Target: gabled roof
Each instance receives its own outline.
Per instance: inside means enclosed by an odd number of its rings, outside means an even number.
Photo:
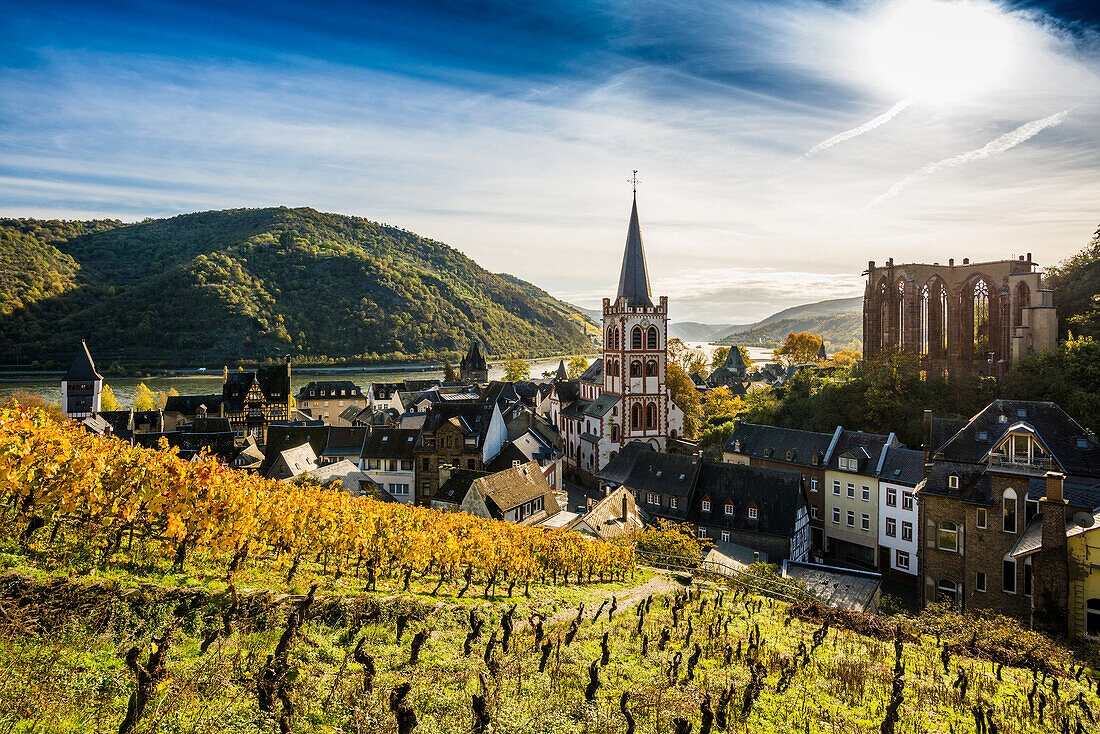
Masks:
[[[499,471],[510,468],[515,460],[524,463],[531,461],[537,461],[541,466],[562,456],[550,443],[546,441],[532,428],[527,431],[505,445],[500,452],[488,465],[489,471]]]
[[[988,506],[992,505],[992,494],[990,478],[987,473],[987,466],[983,464],[960,463],[936,460],[929,466],[927,476],[917,486],[918,493],[952,497],[966,503]],[[952,488],[949,481],[952,476],[958,477],[958,487]]]
[[[444,424],[449,422],[459,427],[462,432],[469,436],[477,436],[479,448],[489,429],[496,406],[492,403],[470,402],[457,402],[432,405],[428,410],[422,432],[432,433]]]
[[[598,398],[587,405],[583,411],[584,414],[592,417],[601,418],[609,412],[620,400],[619,396],[609,393],[602,393]]]
[[[966,425],[936,451],[936,457],[958,462],[977,463],[984,461],[986,456],[1013,428],[1024,422],[1049,449],[1054,459],[1064,472],[1070,475],[1100,477],[1100,447],[1092,436],[1062,409],[1053,402],[1004,400],[996,400],[968,421]]]
[[[361,455],[362,459],[382,459],[413,460],[419,430],[411,429],[387,428],[375,428],[366,438]]]
[[[315,456],[322,455],[327,445],[329,432],[329,426],[290,426],[271,424],[267,430],[266,444],[264,448],[265,460],[263,471],[266,474],[281,452],[299,446],[303,443],[309,443]]]
[[[537,462],[533,461],[475,479],[470,489],[478,491],[492,511],[493,505],[501,515],[511,509],[545,495],[544,506],[548,515],[558,511],[556,500],[553,500],[553,494]],[[552,513],[549,504],[552,500],[554,505]]]
[[[828,469],[838,470],[840,457],[855,458],[859,460],[857,473],[866,476],[875,476],[878,470],[878,462],[884,447],[892,440],[893,436],[860,432],[860,431],[843,430],[834,446],[828,462]],[[851,470],[845,469],[849,474]]]
[[[204,449],[224,463],[229,463],[236,455],[235,434],[231,432],[208,433],[173,431],[165,432],[138,433],[133,436],[134,444],[148,448],[159,448],[160,439],[164,438],[170,447],[177,447],[180,458],[191,459]]]
[[[463,399],[474,400],[480,399],[486,402],[497,403],[503,401],[508,403],[520,400],[513,382],[493,380],[479,393],[471,391],[458,394],[468,395]]]
[[[457,505],[463,501],[472,483],[477,479],[491,473],[483,471],[460,469],[454,469],[447,480],[443,483],[431,497],[432,502],[439,501]]]
[[[577,381],[570,381],[558,382],[554,384],[554,393],[559,401],[563,404],[567,404],[578,399],[579,395],[579,385]]]
[[[94,415],[109,424],[114,433],[132,430],[131,424],[132,410],[118,410],[114,411],[100,411]]]
[[[271,366],[262,366],[253,371],[228,372],[222,390],[223,401],[230,410],[240,410],[253,383],[258,385],[266,402],[286,402],[290,396],[291,383],[289,365],[282,364]]]
[[[325,455],[352,455],[359,456],[362,451],[367,433],[367,427],[330,426],[328,440],[324,451]]]
[[[209,415],[218,413],[223,400],[222,395],[218,394],[211,395],[186,395],[168,396],[164,410],[165,413],[174,412],[187,416],[193,416],[198,414],[199,406],[204,405]]]
[[[619,487],[595,504],[587,513],[572,520],[567,527],[572,528],[583,523],[593,530],[599,538],[608,541],[644,528],[644,523],[635,504],[633,497],[625,487]],[[625,518],[623,512],[624,496],[627,508]]]
[[[695,489],[695,494],[687,516],[696,522],[738,530],[790,538],[794,535],[798,509],[805,503],[800,472],[739,464],[702,461]],[[708,513],[701,510],[702,500],[709,500],[711,509]],[[750,505],[758,511],[755,519],[748,518]],[[725,514],[725,504],[732,504],[733,514]]]
[[[347,380],[343,381],[312,381],[301,388],[298,393],[298,400],[306,400],[327,397],[331,398],[340,397],[364,397],[359,387],[352,381]],[[344,390],[344,395],[340,395],[340,390]],[[315,394],[310,395],[311,391]]]
[[[788,452],[793,452],[789,460],[792,464],[813,467],[813,455],[819,455],[823,460],[817,465],[823,468],[835,434],[812,432],[766,425],[737,422],[724,451],[776,461],[788,461]]]
[[[205,417],[197,417],[189,424],[179,429],[186,432],[211,433],[233,432],[233,429],[228,418],[221,418],[216,416],[210,417],[209,415]],[[135,425],[139,422],[135,414]]]
[[[653,303],[650,294],[650,287],[639,221],[635,193],[630,217],[622,266],[617,294],[617,298],[626,297],[628,306],[637,307],[653,307]]]
[[[481,354],[478,342],[477,340],[472,340],[470,349],[460,362],[460,369],[465,370],[472,370],[479,371],[488,369],[488,364]]]
[[[1069,507],[1092,511],[1100,509],[1100,482],[1095,478],[1088,478],[1066,477],[1063,482],[1063,496]],[[1035,477],[1030,480],[1027,498],[1034,501],[1041,501],[1046,495],[1047,483],[1045,477]]]
[[[317,468],[317,455],[308,441],[298,446],[288,448],[280,452],[278,456],[285,464],[292,477],[294,477]]]
[[[356,464],[346,459],[309,470],[307,475],[323,484],[337,481],[343,489],[353,496],[358,496],[364,493],[364,483],[371,485],[375,484],[365,472],[360,471]]]
[[[641,491],[653,491],[685,498],[690,494],[702,462],[690,456],[668,454],[655,451],[649,444],[631,441],[596,475],[599,479]]]
[[[93,361],[85,341],[82,338],[81,345],[73,362],[70,366],[65,376],[65,381],[70,382],[90,382],[99,381],[103,379],[101,375],[96,371]]]
[[[924,453],[920,451],[899,447],[889,447],[879,476],[880,480],[912,487],[916,487],[923,478],[924,468]]]
[[[566,406],[561,411],[561,415],[566,418],[580,421],[584,421],[585,412],[590,405],[590,401],[583,400],[578,398]]]
[[[599,384],[603,384],[603,371],[604,363],[603,358],[597,358],[580,376],[579,381],[588,383]]]
[[[559,380],[564,380],[568,379],[567,371],[563,360],[559,360],[559,364],[555,374],[555,378]]]

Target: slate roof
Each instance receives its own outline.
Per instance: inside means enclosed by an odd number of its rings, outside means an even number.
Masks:
[[[472,397],[464,398],[473,400],[480,399],[488,402],[497,403],[502,401],[509,402],[519,401],[519,396],[512,382],[495,380],[489,382],[485,388],[480,391],[480,396],[477,392],[469,391],[459,394],[472,395]]]
[[[992,506],[992,497],[991,484],[986,465],[942,461],[938,460],[931,463],[926,478],[917,485],[917,493],[951,497],[968,503],[988,506]],[[949,479],[951,475],[957,475],[959,479],[959,486],[951,489]]]
[[[242,463],[241,468],[258,468],[262,465],[264,458],[264,453],[250,436],[249,441],[240,451],[235,459],[241,459]]]
[[[646,264],[637,208],[636,194],[635,193],[629,222],[623,261],[617,294],[617,298],[626,297],[628,307],[650,307],[654,305],[650,295],[650,286]]]
[[[113,426],[99,414],[93,414],[81,422],[89,432],[101,435],[108,435],[115,432]]]
[[[986,456],[999,442],[1009,430],[1020,424],[1030,427],[1050,451],[1054,459],[1064,472],[1070,475],[1100,477],[1100,447],[1092,436],[1063,410],[1053,402],[996,400],[971,419],[967,425],[936,451],[936,457],[958,462],[977,463],[984,461]]]
[[[561,403],[566,404],[578,399],[579,395],[579,386],[577,381],[556,382],[554,386],[554,391]]]
[[[602,384],[604,378],[603,371],[604,363],[602,358],[597,358],[580,376],[579,381],[596,384]]]
[[[878,469],[878,464],[883,449],[887,444],[890,437],[885,435],[866,433],[857,431],[843,430],[838,439],[828,460],[828,469],[839,470],[839,457],[857,458],[859,470],[855,473],[866,476],[875,476]],[[849,469],[845,472],[852,473]]]
[[[372,382],[368,389],[375,400],[390,400],[396,392],[406,391],[407,389],[404,383],[386,383]]]
[[[930,448],[933,452],[937,450],[946,443],[953,436],[967,425],[968,419],[937,418],[933,416],[931,427]]]
[[[489,403],[474,402],[476,403],[443,403],[431,406],[425,419],[422,433],[434,433],[443,423],[454,420],[466,436],[473,435],[478,437],[478,448],[481,448],[491,422],[496,405]]]
[[[640,491],[654,491],[685,498],[689,496],[702,462],[689,456],[659,453],[646,443],[631,441],[596,475],[599,479]]]
[[[591,402],[584,408],[583,413],[588,416],[601,418],[609,412],[614,406],[618,404],[620,397],[610,393],[603,393],[595,400]]]
[[[800,472],[739,464],[702,461],[688,515],[694,522],[736,530],[790,538],[794,535],[796,515],[799,507],[805,504]],[[757,509],[757,519],[750,519],[747,512],[751,505]],[[702,500],[710,500],[710,512],[701,511]],[[733,515],[727,515],[724,508],[727,503],[733,504]]]
[[[412,430],[419,432],[423,427],[426,421],[427,416],[427,412],[408,412],[400,416],[397,427],[403,430]]]
[[[182,415],[191,416],[197,415],[199,406],[205,404],[208,414],[218,414],[223,400],[222,395],[218,394],[210,395],[188,395],[168,396],[164,412],[175,412]]]
[[[490,472],[462,469],[454,469],[447,480],[443,483],[431,497],[432,501],[440,501],[458,505],[463,501],[472,483],[480,477],[487,476]]]
[[[1063,482],[1063,496],[1069,506],[1090,511],[1100,509],[1100,482],[1094,478],[1088,478],[1066,477]],[[1027,500],[1040,501],[1046,494],[1046,480],[1043,476],[1030,479]]]
[[[337,398],[342,397],[347,398],[364,397],[358,386],[352,381],[347,380],[343,381],[311,381],[300,389],[297,397],[299,401],[322,398]],[[339,390],[344,390],[345,394],[341,396]],[[309,395],[312,390],[315,395]]]
[[[628,510],[624,520],[622,508],[624,494],[629,495],[628,490],[621,488],[612,492],[595,504],[587,513],[572,520],[569,527],[585,522],[601,539],[608,541],[644,528],[644,523],[631,496],[628,501]]]
[[[68,382],[92,382],[102,380],[102,376],[97,372],[93,361],[85,341],[82,338],[81,345],[73,362],[68,369],[64,379]]]
[[[308,442],[311,446],[315,456],[322,456],[327,445],[329,432],[329,426],[292,426],[272,424],[268,426],[265,448],[265,464],[262,471],[266,474],[281,452]]]
[[[881,578],[880,574],[799,562],[786,561],[783,566],[784,576],[803,582],[815,597],[830,606],[861,612],[867,611],[872,605],[881,585]]]
[[[222,390],[223,402],[229,410],[239,410],[243,408],[245,398],[254,381],[258,384],[267,402],[285,402],[290,394],[291,385],[289,365],[262,366],[253,371],[228,372]]]
[[[376,428],[366,437],[362,447],[361,458],[366,459],[380,459],[413,460],[416,441],[419,431],[414,429],[382,428]]]
[[[914,450],[901,447],[889,447],[879,476],[880,480],[912,487],[916,487],[923,478],[924,470],[924,455],[922,451]]]
[[[470,349],[460,362],[460,369],[465,370],[488,370],[488,364],[481,354],[478,342],[477,340],[472,340]]]
[[[533,461],[475,479],[471,488],[477,490],[484,499],[491,510],[495,509],[502,515],[509,510],[540,497],[545,497],[544,508],[549,516],[560,510],[550,487],[542,473],[537,462]]]
[[[173,431],[171,432],[154,432],[133,434],[134,445],[150,448],[159,448],[159,442],[162,437],[166,439],[169,446],[178,448],[180,458],[191,459],[204,449],[224,463],[230,463],[237,455],[234,432],[208,433]]]
[[[561,456],[560,452],[547,442],[534,430],[528,429],[527,431],[506,444],[498,455],[490,463],[487,468],[491,471],[500,471],[512,467],[512,461],[518,461],[524,463],[534,460],[543,466]]]
[[[358,496],[364,492],[363,482],[369,485],[375,484],[365,472],[360,471],[356,464],[346,459],[319,467],[308,472],[308,476],[324,484],[334,481],[338,482],[343,489],[353,496]]]
[[[334,455],[357,456],[361,455],[367,433],[367,427],[330,426],[328,440],[323,454],[330,456]]]
[[[559,380],[564,380],[568,379],[567,371],[563,360],[559,360],[559,364],[555,374],[555,378]]]
[[[561,410],[561,416],[575,420],[583,421],[585,416],[585,412],[591,402],[584,400],[578,398]]]
[[[1029,522],[1008,555],[1017,558],[1026,556],[1042,548],[1042,523],[1043,519],[1041,515],[1037,515]]]
[[[363,412],[369,412],[371,408],[353,404],[345,408],[338,416],[338,419],[351,423]]]
[[[819,466],[824,467],[824,461],[833,439],[833,434],[813,432],[765,425],[746,423],[738,421],[724,450],[728,452],[777,461],[787,461],[788,451],[794,451],[789,463],[806,466],[813,466],[812,457],[816,454],[821,456]],[[739,451],[733,448],[739,444]],[[771,455],[766,455],[770,449]]]
[[[95,414],[109,425],[114,433],[131,430],[131,410],[117,410],[115,411],[101,411]]]
[[[418,379],[414,380],[407,380],[403,383],[407,391],[424,391],[429,389],[442,387],[443,385],[442,381],[438,379]]]
[[[282,459],[290,472],[292,478],[317,467],[317,455],[308,441],[298,446],[292,447],[279,452],[278,457]]]

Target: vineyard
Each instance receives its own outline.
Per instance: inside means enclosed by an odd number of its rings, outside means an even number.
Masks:
[[[713,734],[718,732],[1073,733],[1098,731],[1100,688],[1095,651],[1071,651],[1007,619],[967,617],[933,609],[916,618],[871,616],[826,609],[809,599],[787,604],[738,586],[686,585],[634,565],[631,547],[582,541],[572,536],[356,498],[322,487],[264,481],[202,460],[185,463],[169,452],[137,449],[9,404],[0,415],[0,485],[3,489],[0,592],[0,731],[132,734],[149,732],[258,734],[299,732],[412,734],[501,733]]]
[[[336,579],[346,575],[366,578],[366,590],[376,590],[379,577],[400,579],[403,590],[409,590],[413,581],[435,580],[435,591],[458,585],[460,597],[475,588],[488,598],[505,589],[510,597],[517,586],[529,594],[531,584],[562,584],[620,579],[635,569],[632,546],[589,541],[574,533],[525,527],[453,513],[382,502],[314,484],[277,482],[221,466],[213,456],[184,462],[170,449],[143,449],[115,439],[91,434],[75,423],[58,423],[39,410],[25,410],[13,402],[0,409],[0,541],[30,553],[48,567],[83,571],[93,567],[152,568],[168,564],[178,573],[194,562],[204,569],[218,569],[228,583],[252,560],[265,572],[285,572],[289,584],[305,561],[320,566],[320,575]]]

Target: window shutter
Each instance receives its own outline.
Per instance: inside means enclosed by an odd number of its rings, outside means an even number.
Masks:
[[[926,548],[936,548],[936,537],[937,533],[936,528],[936,523],[929,519],[926,523]]]

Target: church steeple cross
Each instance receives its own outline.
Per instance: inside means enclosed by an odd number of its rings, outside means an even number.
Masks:
[[[639,182],[637,176],[638,170],[634,168],[632,179],[628,180],[631,184],[632,182],[633,192],[636,196],[637,186]]]

